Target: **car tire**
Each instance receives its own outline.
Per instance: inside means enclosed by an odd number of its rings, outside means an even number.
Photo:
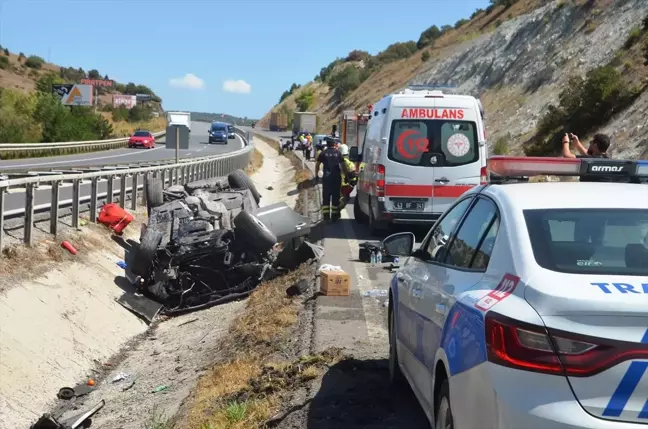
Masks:
[[[388,363],[389,367],[389,382],[394,387],[403,387],[405,384],[405,378],[398,363],[398,353],[396,343],[396,331],[394,305],[391,301],[390,303],[389,316],[389,359]]]
[[[159,246],[162,241],[164,234],[152,228],[147,228],[142,237],[139,247],[136,252],[131,263],[131,272],[142,277],[148,276],[150,270],[156,253]]]
[[[149,177],[147,181],[146,188],[146,194],[147,208],[149,215],[151,210],[151,209],[160,206],[164,204],[163,183],[160,178],[153,177]]]
[[[241,211],[233,220],[235,232],[248,242],[253,247],[260,252],[265,252],[269,250],[277,243],[277,239],[275,235],[255,216],[246,211]]]
[[[454,429],[454,425],[450,402],[449,391],[449,385],[448,380],[445,380],[442,385],[436,401],[437,407],[436,412],[435,429]]]
[[[255,201],[258,204],[261,198],[261,196],[256,188],[254,184],[244,171],[238,169],[228,175],[227,179],[229,184],[232,189],[246,189],[250,190]]]
[[[359,199],[357,193],[355,198],[354,205],[354,217],[355,221],[359,224],[367,224],[369,220],[367,215],[363,212],[362,211],[360,206]]]

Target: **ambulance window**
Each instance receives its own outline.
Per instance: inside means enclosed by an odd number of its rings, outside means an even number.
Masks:
[[[479,157],[479,150],[477,138],[476,126],[474,122],[462,121],[430,120],[406,119],[408,120],[393,120],[390,137],[390,146],[388,154],[390,160],[407,165],[417,166],[444,167],[460,166],[478,161]]]
[[[448,165],[462,165],[476,161],[478,157],[478,146],[476,143],[476,131],[473,123],[467,122],[445,122],[441,127],[441,149]]]

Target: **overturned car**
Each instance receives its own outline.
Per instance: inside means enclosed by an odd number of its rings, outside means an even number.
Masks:
[[[149,223],[143,227],[139,247],[129,264],[132,273],[138,276],[135,283],[138,293],[161,304],[155,313],[175,315],[242,298],[252,292],[261,281],[268,280],[310,259],[321,257],[321,249],[303,240],[310,233],[310,222],[282,202],[259,208],[261,196],[248,176],[241,170],[236,170],[227,177],[202,180],[183,185],[174,185],[165,190],[161,179],[152,178],[147,181],[146,189]],[[277,243],[284,243],[279,251]]]

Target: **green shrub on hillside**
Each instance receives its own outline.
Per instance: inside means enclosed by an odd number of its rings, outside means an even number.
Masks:
[[[427,62],[430,58],[431,55],[430,55],[429,51],[423,51],[421,54],[421,58],[422,62]]]
[[[639,41],[642,35],[642,29],[639,27],[635,27],[633,28],[632,28],[624,44],[624,48],[626,49],[630,49],[636,43]]]
[[[10,54],[9,50],[6,48],[4,48],[4,55],[9,56]]]
[[[151,109],[138,105],[135,106],[128,110],[128,122],[140,122],[149,121],[152,117],[152,113]]]
[[[343,60],[339,58],[337,58],[337,59],[333,61],[326,66],[321,69],[319,75],[320,79],[322,82],[326,82],[328,78],[329,78],[335,67],[343,62]]]
[[[44,63],[45,63],[44,59],[38,56],[34,55],[31,56],[26,59],[25,63],[25,67],[26,66],[33,69],[41,69]]]
[[[441,36],[441,31],[435,24],[430,27],[422,32],[416,44],[418,49],[421,49],[425,47],[433,44],[435,40]]]
[[[390,45],[383,51],[379,53],[376,57],[379,62],[384,64],[403,59],[407,58],[417,51],[417,46],[416,42],[412,41],[406,42],[398,42]]]
[[[347,56],[345,60],[346,61],[366,61],[370,56],[370,55],[367,51],[359,50],[352,50]]]
[[[6,89],[0,92],[0,143],[18,143],[93,140],[104,139],[112,137],[113,131],[112,126],[100,115],[94,113],[94,109],[89,107],[73,106],[74,107],[63,106],[57,97],[51,94],[38,91],[30,94],[26,94],[20,91]]]
[[[0,57],[0,69],[5,69],[9,68],[9,58],[5,56],[1,56],[3,57]]]
[[[517,3],[518,0],[490,0],[492,6],[503,6],[507,8],[512,6],[513,4]]]
[[[583,78],[579,76],[571,77],[564,89],[560,92],[558,106],[550,105],[547,111],[539,121],[534,145],[527,150],[527,155],[545,155],[554,153],[558,150],[560,139],[566,131],[578,135],[586,135],[607,122],[616,114],[628,107],[641,92],[640,88],[628,87],[620,73],[613,66],[604,66],[592,70]]]
[[[460,19],[455,23],[454,28],[457,29],[461,27],[470,21],[467,19]]]
[[[648,38],[646,38],[643,43],[642,50],[644,57],[644,65],[648,66]]]
[[[89,79],[102,79],[101,75],[98,70],[94,69],[90,70],[89,70],[87,75]]]
[[[48,94],[52,93],[52,86],[55,84],[60,84],[65,83],[64,79],[60,77],[60,76],[53,72],[48,72],[40,77],[36,84],[36,90],[41,93],[45,93]]]
[[[312,106],[314,102],[314,92],[312,89],[308,89],[301,92],[299,96],[295,100],[297,107],[297,111],[308,111]]]
[[[351,65],[336,73],[329,78],[329,86],[334,89],[334,94],[337,99],[341,100],[348,94],[359,86],[362,82],[360,72],[357,67]]]

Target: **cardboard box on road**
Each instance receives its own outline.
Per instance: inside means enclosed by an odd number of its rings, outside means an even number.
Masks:
[[[350,296],[350,275],[343,271],[322,271],[320,274],[320,291],[323,295],[330,296]]]

